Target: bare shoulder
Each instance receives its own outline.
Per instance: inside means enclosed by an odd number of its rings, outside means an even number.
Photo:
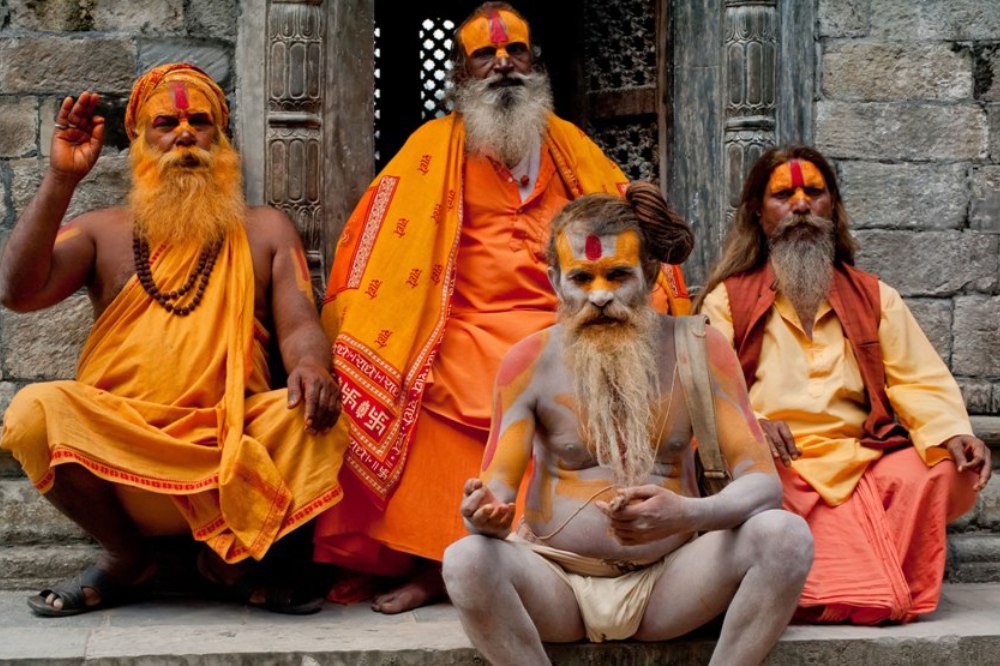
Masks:
[[[716,328],[711,325],[706,325],[706,349],[711,367],[725,373],[741,374],[742,372],[737,356],[726,336]]]
[[[127,208],[123,206],[117,206],[92,210],[71,219],[65,224],[63,228],[75,228],[92,235],[101,235],[108,232],[116,232],[126,227],[131,229],[131,217]]]
[[[267,206],[257,206],[247,209],[246,226],[248,238],[251,244],[261,244],[270,246],[275,249],[287,246],[297,241],[298,237],[297,231],[295,226],[287,214],[275,208]]]
[[[505,386],[527,374],[534,374],[545,356],[544,352],[548,348],[554,327],[549,327],[526,337],[513,345],[506,354],[498,371],[497,380],[498,386]]]

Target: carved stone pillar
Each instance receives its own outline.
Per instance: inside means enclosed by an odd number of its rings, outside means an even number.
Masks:
[[[776,77],[778,46],[778,20],[776,0],[726,0],[724,18],[724,87],[725,95],[723,142],[726,212],[727,223],[731,219],[738,205],[742,184],[752,165],[763,151],[776,144]]]
[[[325,145],[322,102],[326,63],[323,40],[325,32],[324,0],[273,0],[267,18],[268,55],[266,60],[267,104],[265,144],[265,203],[287,212],[298,228],[306,248],[310,265],[322,269],[323,221],[323,191],[322,152]]]
[[[237,45],[238,86],[237,105],[237,137],[242,151],[248,203],[271,205],[288,213],[301,233],[316,288],[321,291],[338,236],[347,216],[373,176],[374,0],[264,0],[242,4]]]

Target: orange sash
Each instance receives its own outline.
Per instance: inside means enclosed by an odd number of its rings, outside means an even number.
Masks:
[[[346,465],[373,495],[377,505],[383,508],[402,474],[409,440],[418,414],[426,378],[441,339],[448,315],[463,213],[464,126],[458,114],[451,114],[421,126],[371,185],[348,220],[338,244],[322,312],[325,329],[333,340],[334,363],[342,386],[344,412],[337,426],[337,436],[348,438]],[[552,115],[545,138],[545,148],[550,151],[560,176],[575,198],[589,192],[623,193],[628,181],[623,174],[580,129]],[[685,295],[682,282],[676,293]]]

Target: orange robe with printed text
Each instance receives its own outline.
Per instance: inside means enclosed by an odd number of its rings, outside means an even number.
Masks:
[[[263,556],[276,540],[338,502],[343,494],[336,480],[343,452],[331,436],[306,434],[301,409],[287,409],[287,389],[270,390],[265,349],[267,334],[254,319],[254,274],[245,230],[238,228],[221,249],[200,306],[186,317],[172,315],[146,294],[134,275],[94,324],[79,360],[76,380],[34,384],[17,393],[5,415],[1,445],[13,452],[34,485],[44,494],[58,481],[54,467],[72,462],[119,486],[167,497],[195,539],[205,542],[228,563]],[[198,260],[198,250],[166,248],[156,251],[151,258],[153,277],[164,292],[180,288]]]
[[[534,191],[523,201],[507,169],[483,157],[461,155],[456,190],[463,194],[451,268],[442,272],[454,280],[447,307],[447,320],[426,375],[413,432],[405,443],[405,471],[391,489],[391,501],[382,502],[365,480],[365,474],[343,473],[346,502],[321,516],[315,529],[316,559],[382,575],[402,575],[411,562],[400,553],[441,561],[445,547],[466,534],[459,511],[464,481],[478,473],[489,429],[491,389],[501,358],[515,342],[554,323],[556,300],[548,281],[546,256],[549,222],[564,204],[582,194],[581,183],[574,178],[574,158],[600,176],[591,175],[585,191],[621,192],[626,178],[577,128],[555,118],[545,143]],[[384,172],[405,171],[406,156],[441,154],[441,146],[426,138],[426,130],[455,121],[452,116],[424,125]],[[668,266],[659,291],[661,309],[670,301],[675,311],[683,311],[688,303],[679,271]],[[351,414],[352,402],[369,399],[355,387],[353,375],[344,380],[343,352],[335,358],[345,389],[345,413]],[[324,312],[327,331],[344,331],[332,311],[339,292],[335,265]],[[381,175],[355,211],[371,211],[378,196]],[[356,254],[341,243],[335,263],[346,263]],[[409,232],[390,214],[388,224],[396,224],[395,235]],[[363,235],[349,223],[345,235]],[[673,279],[674,293],[667,297],[668,279]],[[406,215],[406,224],[417,224],[416,215]],[[457,122],[458,144],[461,148],[461,124]],[[378,286],[383,289],[388,279],[380,279]],[[457,140],[452,136],[449,151]],[[382,244],[397,242],[391,237]]]

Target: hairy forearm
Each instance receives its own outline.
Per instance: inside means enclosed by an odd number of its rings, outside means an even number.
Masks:
[[[4,305],[16,309],[19,303],[45,286],[51,271],[53,246],[60,226],[76,186],[76,181],[48,170],[44,176],[38,192],[18,220],[8,239],[0,265],[0,293]]]
[[[735,528],[757,513],[771,509],[780,508],[782,500],[782,487],[779,479],[774,475],[762,473],[751,473],[733,480],[722,492],[703,498],[690,499],[691,505],[693,528],[699,532]]]

